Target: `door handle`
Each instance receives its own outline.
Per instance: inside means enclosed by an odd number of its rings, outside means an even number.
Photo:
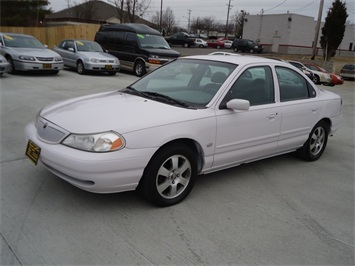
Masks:
[[[271,120],[275,118],[278,114],[279,113],[272,113],[274,114],[270,114],[266,117],[269,118]]]

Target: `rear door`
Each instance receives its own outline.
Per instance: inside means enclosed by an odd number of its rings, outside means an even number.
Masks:
[[[316,98],[316,92],[314,89],[303,76],[292,69],[280,66],[275,68],[278,79],[278,84],[280,92],[280,96],[282,120],[280,135],[278,146],[278,151],[287,151],[302,146],[305,141],[306,141],[311,130],[318,121],[321,110],[321,104]]]

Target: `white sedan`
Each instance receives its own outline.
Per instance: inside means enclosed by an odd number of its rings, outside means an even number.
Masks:
[[[26,126],[25,133],[28,143],[25,154],[36,164],[40,162],[50,171],[73,185],[85,190],[98,193],[108,193],[140,189],[147,199],[160,206],[169,206],[182,201],[191,191],[197,175],[205,174],[276,155],[297,151],[305,160],[312,161],[319,159],[324,151],[330,135],[340,128],[342,117],[342,100],[338,95],[318,88],[298,69],[287,63],[266,58],[243,56],[205,55],[180,58],[157,69],[124,89],[76,98],[48,105],[39,112],[35,120]]]

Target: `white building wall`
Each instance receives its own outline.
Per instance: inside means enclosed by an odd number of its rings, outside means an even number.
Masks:
[[[293,54],[312,54],[312,47],[315,35],[316,26],[316,22],[313,17],[288,13],[289,14],[259,15],[246,15],[244,25],[243,38],[259,41],[264,47],[265,52],[277,52]],[[346,51],[339,51],[346,56],[354,56],[355,53],[345,52],[349,50],[350,44],[352,44],[352,51],[355,51],[355,25],[347,25],[343,40],[339,48]],[[318,42],[318,54],[321,55],[322,51],[320,48],[319,40],[321,36],[321,29],[325,23],[321,23]]]

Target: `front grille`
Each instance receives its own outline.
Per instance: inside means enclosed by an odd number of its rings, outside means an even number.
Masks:
[[[52,57],[37,57],[35,58],[39,61],[45,62],[49,62],[54,61],[54,58]]]
[[[40,138],[48,142],[50,142],[57,143],[63,139],[66,134],[66,132],[64,132],[54,125],[44,120],[38,119],[37,124],[37,133]]]

